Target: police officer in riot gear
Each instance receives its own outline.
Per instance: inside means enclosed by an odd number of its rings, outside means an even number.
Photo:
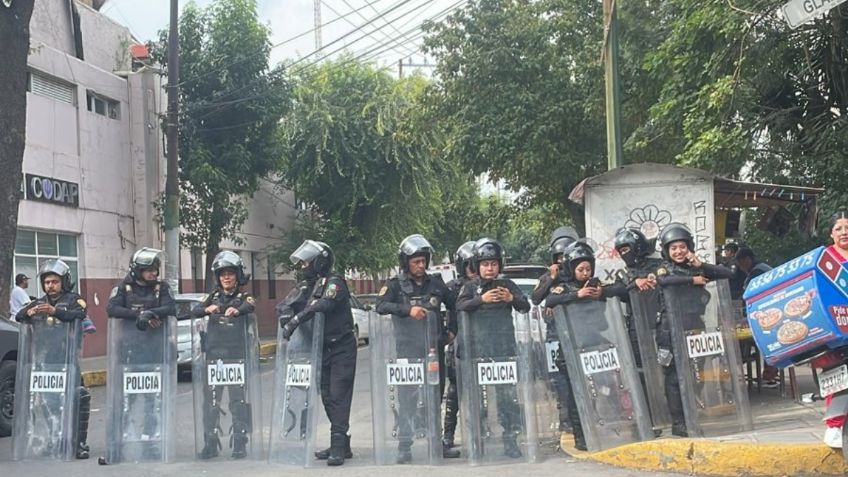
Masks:
[[[159,328],[167,317],[176,315],[176,307],[168,284],[158,278],[161,265],[160,257],[161,251],[149,248],[142,248],[134,253],[130,261],[129,270],[123,281],[116,286],[107,306],[107,315],[114,319],[134,320],[136,327],[140,332]],[[157,360],[163,358],[162,340],[152,339],[139,340],[127,335],[125,342],[118,347],[121,355],[120,360],[121,364],[133,364],[143,362],[147,359]],[[145,399],[144,404],[144,419],[142,435],[153,438],[159,417],[153,399]],[[149,398],[144,394],[130,394],[129,399]]]
[[[26,324],[31,323],[35,320],[57,320],[67,322],[78,320],[83,321],[87,316],[87,305],[80,295],[72,291],[74,287],[68,265],[61,260],[53,259],[45,261],[40,269],[38,277],[45,295],[31,302],[17,313],[16,318],[18,322]],[[79,397],[79,408],[76,453],[76,459],[89,459],[90,449],[87,443],[87,437],[91,403],[91,395],[80,378]],[[36,356],[37,361],[48,360],[47,355],[56,350],[38,350],[42,356]],[[59,356],[59,360],[68,358]]]
[[[247,328],[242,321],[245,316],[253,313],[255,308],[255,300],[250,294],[241,290],[250,278],[244,272],[242,260],[237,254],[231,251],[221,251],[213,260],[212,269],[217,281],[217,289],[208,295],[205,300],[192,307],[192,316],[199,318],[209,315],[208,329],[202,337],[206,360],[244,358]],[[251,404],[245,401],[244,388],[229,385],[229,409],[232,421],[230,444],[232,451],[232,457],[237,459],[246,457],[249,436],[252,431],[252,413]],[[217,387],[207,387],[204,397],[203,421],[205,445],[200,454],[200,458],[207,459],[218,456],[221,446],[219,435],[223,432],[220,426],[220,417],[223,411],[220,407],[223,392]]]
[[[704,286],[709,280],[726,279],[733,277],[733,272],[725,267],[705,263],[695,254],[694,239],[690,230],[684,224],[672,223],[665,226],[661,232],[659,238],[662,250],[663,261],[656,273],[657,281],[661,288],[676,286]],[[663,304],[657,336],[658,360],[664,367],[666,397],[672,419],[672,434],[681,437],[688,437],[678,375],[672,352],[673,348],[670,317]],[[684,317],[675,317],[675,319],[694,320],[701,320],[706,303],[692,302],[693,310]],[[703,323],[699,326],[694,323],[683,323],[684,329],[704,328]]]
[[[472,266],[479,276],[464,285],[457,300],[457,310],[471,313],[481,308],[494,309],[506,309],[510,311],[486,323],[471,321],[472,328],[490,327],[500,331],[494,335],[500,338],[488,343],[480,343],[478,347],[482,356],[495,356],[500,355],[513,356],[517,354],[515,339],[515,331],[511,309],[526,314],[530,309],[530,303],[515,283],[508,279],[497,279],[504,265],[503,247],[496,241],[488,238],[482,238],[475,243]],[[523,456],[516,441],[516,434],[521,431],[521,412],[514,389],[508,390],[498,387],[496,393],[498,420],[503,429],[504,454],[513,459]],[[476,330],[468,330],[475,336]],[[463,359],[471,358],[463,355]]]
[[[446,388],[445,401],[444,433],[443,442],[445,447],[454,447],[454,438],[457,425],[457,416],[459,409],[459,401],[455,358],[456,354],[456,343],[452,338],[446,348],[445,356],[446,368],[446,379],[448,383]],[[453,295],[457,296],[466,282],[478,277],[471,265],[471,261],[474,251],[474,241],[468,241],[459,247],[454,257],[454,263],[457,277],[448,283],[447,287]],[[449,311],[448,328],[449,336],[457,336],[457,325],[456,310]]]
[[[320,460],[327,460],[328,465],[335,466],[344,464],[345,459],[353,457],[350,445],[349,421],[356,367],[357,341],[354,332],[354,324],[350,304],[350,293],[344,277],[333,272],[334,258],[333,251],[326,243],[307,240],[289,257],[293,264],[297,265],[303,279],[277,307],[278,315],[284,339],[289,339],[299,325],[313,318],[316,313],[322,313],[324,321],[324,338],[320,389],[325,411],[331,424],[330,448],[315,452],[315,457]]]
[[[443,302],[450,313],[455,309],[455,296],[445,285],[440,275],[429,275],[426,271],[429,267],[433,252],[430,244],[420,233],[406,237],[400,244],[398,256],[400,268],[398,275],[388,280],[379,293],[376,302],[376,312],[383,315],[392,315],[396,330],[405,330],[396,340],[398,356],[403,357],[405,352],[416,347],[422,341],[421,328],[415,323],[426,318],[428,311],[441,315],[441,306]],[[397,462],[401,464],[411,462],[412,430],[406,427],[413,425],[408,416],[403,416],[398,424],[399,441]],[[438,330],[440,342],[439,353],[440,389],[444,387],[444,344],[453,339],[444,328],[443,321],[439,320],[442,329]],[[443,458],[457,458],[461,453],[457,450],[443,445]],[[400,402],[401,412],[412,413],[416,408],[414,403]],[[406,402],[415,396],[404,395]]]

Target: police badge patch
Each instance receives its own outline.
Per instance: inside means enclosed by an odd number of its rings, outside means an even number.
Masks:
[[[325,292],[325,296],[332,299],[336,297],[338,290],[338,285],[334,283],[330,283],[332,284],[329,284]]]
[[[564,287],[561,286],[557,286],[552,292],[552,293],[557,294],[562,294],[564,290]]]
[[[439,297],[435,296],[431,296],[430,301],[431,306],[436,307],[440,305]]]
[[[255,301],[254,297],[250,296],[248,296],[245,301],[249,304],[254,305],[255,303]]]
[[[379,291],[378,295],[381,296],[385,295],[387,291],[387,286],[383,286]]]
[[[81,298],[77,300],[78,305],[83,309],[86,309],[87,305],[85,301]]]
[[[667,268],[661,267],[657,269],[656,275],[659,276],[664,276],[668,274]]]

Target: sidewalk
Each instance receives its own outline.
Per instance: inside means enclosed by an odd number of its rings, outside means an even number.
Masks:
[[[106,382],[108,365],[106,355],[97,357],[81,358],[80,363],[82,371],[83,380],[86,386],[90,387],[97,386],[105,386]],[[273,356],[276,352],[276,341],[274,337],[260,340],[260,357],[263,358]]]
[[[563,449],[577,460],[588,460],[626,468],[655,471],[660,470],[702,475],[727,476],[757,476],[846,475],[848,470],[840,451],[831,449],[823,444],[824,424],[822,420],[824,405],[821,401],[810,404],[795,403],[790,395],[781,399],[778,389],[763,389],[760,394],[753,388],[749,394],[755,431],[707,439],[664,438],[632,444],[596,453],[581,452],[573,448],[573,437],[564,434],[561,442]],[[809,365],[796,370],[798,384],[801,393],[816,391]]]

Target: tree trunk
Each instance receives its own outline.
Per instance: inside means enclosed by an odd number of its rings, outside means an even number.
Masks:
[[[10,7],[6,7],[4,3],[0,3],[0,72],[0,97],[3,103],[0,109],[0,168],[4,173],[0,175],[0,314],[8,314],[9,298],[12,285],[10,281],[13,270],[14,246],[16,237],[18,208],[21,197],[22,169],[26,132],[27,57],[29,52],[30,38],[29,24],[34,5],[34,0],[13,0]]]

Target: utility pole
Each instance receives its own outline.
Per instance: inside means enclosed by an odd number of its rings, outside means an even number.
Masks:
[[[620,120],[620,97],[618,59],[618,43],[616,9],[615,0],[603,0],[604,38],[602,61],[604,65],[605,77],[606,119],[608,158],[608,169],[611,170],[620,167],[623,163],[623,155]]]
[[[314,21],[315,43],[315,51],[322,50],[321,13],[321,0],[314,0]]]
[[[180,231],[178,169],[178,111],[179,101],[178,94],[179,72],[178,0],[171,0],[170,7],[170,22],[168,48],[168,105],[166,135],[167,139],[167,167],[165,193],[166,198],[164,215],[165,229],[165,251],[168,258],[165,271],[165,277],[171,288],[175,293],[179,291],[179,268],[180,258],[179,237]]]
[[[398,68],[399,78],[402,78],[403,76],[403,59],[399,59],[398,62]]]

